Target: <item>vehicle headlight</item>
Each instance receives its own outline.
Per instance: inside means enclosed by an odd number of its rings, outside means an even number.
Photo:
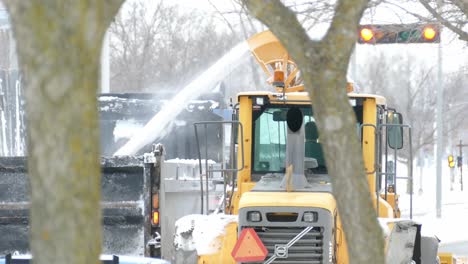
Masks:
[[[258,211],[251,211],[247,213],[247,220],[253,222],[260,222],[262,220],[261,213]]]
[[[317,222],[318,218],[318,214],[317,212],[307,211],[308,212],[304,212],[303,217],[302,221],[303,220],[305,222],[311,223],[313,222]]]

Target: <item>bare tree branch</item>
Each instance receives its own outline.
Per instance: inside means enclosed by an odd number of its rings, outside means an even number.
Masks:
[[[226,18],[223,14],[211,0],[208,0],[208,2],[215,10],[221,17],[232,32],[234,35],[236,32],[234,28],[231,24]]]
[[[468,16],[468,2],[465,0],[451,0],[451,3],[459,8],[459,10],[463,12],[467,18]]]
[[[273,24],[278,25],[273,28],[271,26],[270,29],[283,43],[288,49],[289,53],[294,54],[303,54],[307,47],[309,50],[311,45],[313,48],[315,45],[308,37],[304,29],[297,19],[295,13],[288,8],[287,8],[279,1],[270,1],[266,2],[262,1],[249,1],[243,0],[243,2],[250,12],[254,16],[266,25],[269,26]],[[290,39],[290,36],[295,36],[294,40]],[[306,69],[302,69],[302,71],[306,71]],[[299,44],[299,46],[295,45]]]
[[[352,44],[350,45],[344,45],[345,50],[337,51],[339,50],[332,50],[331,52],[338,55],[334,58],[338,61],[344,61],[348,62],[357,39],[357,34],[356,34],[360,19],[367,5],[367,1],[339,1],[336,9],[334,18],[329,30],[323,41],[323,46],[339,48],[334,44],[338,41]],[[344,67],[349,66],[345,64]]]
[[[420,2],[431,14],[432,15],[437,18],[438,21],[451,30],[457,34],[458,34],[460,39],[468,42],[468,32],[463,31],[462,29],[455,26],[444,18],[433,8],[432,8],[426,0],[420,0]],[[465,14],[468,13],[464,9]]]

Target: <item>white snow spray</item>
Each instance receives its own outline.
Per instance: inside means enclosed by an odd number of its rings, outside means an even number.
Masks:
[[[114,156],[133,155],[137,153],[140,149],[149,143],[161,138],[168,132],[167,128],[171,123],[190,101],[195,99],[202,94],[213,88],[215,84],[226,76],[244,60],[248,56],[244,56],[249,50],[248,44],[245,41],[238,44],[215,63],[194,80],[186,86],[176,95],[146,124],[144,128],[139,131],[123,146],[114,154]]]

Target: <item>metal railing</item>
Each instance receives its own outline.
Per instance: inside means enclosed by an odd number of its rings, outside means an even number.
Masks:
[[[412,133],[411,126],[402,124],[381,124],[377,125],[369,124],[360,124],[359,137],[362,143],[362,131],[364,127],[369,127],[374,128],[375,144],[375,152],[374,167],[372,171],[366,171],[366,174],[376,174],[375,184],[376,188],[376,200],[377,212],[379,212],[380,189],[381,183],[381,177],[385,176],[384,199],[387,200],[389,183],[388,180],[389,176],[394,179],[394,184],[393,188],[395,196],[397,194],[397,190],[396,186],[397,180],[405,180],[410,181],[410,219],[412,219],[413,203],[413,189],[414,185],[413,176],[413,164],[412,141]],[[403,177],[397,176],[397,159],[398,149],[393,147],[393,155],[394,159],[393,164],[392,171],[389,171],[388,164],[389,164],[388,159],[389,154],[387,149],[388,143],[386,138],[385,141],[385,150],[383,153],[379,153],[379,149],[381,149],[383,132],[384,128],[389,128],[388,127],[403,128],[402,138],[404,134],[404,128],[408,128],[409,153],[408,160],[409,172],[407,177]],[[385,160],[385,171],[381,171],[383,167],[380,155],[384,154]],[[396,142],[396,133],[393,138]]]
[[[226,172],[236,173],[242,170],[245,164],[244,159],[243,126],[241,122],[237,121],[205,121],[203,122],[195,122],[194,125],[196,142],[198,155],[200,179],[201,199],[201,214],[204,214],[204,204],[206,204],[206,213],[208,213],[209,207],[209,203],[208,199],[209,195],[209,177],[214,172],[221,172],[222,174],[224,188],[223,193],[223,207],[226,207],[227,186],[226,177]],[[235,130],[241,131],[239,140],[241,147],[240,154],[241,152],[241,163],[239,167],[235,166],[235,163],[233,159],[234,155],[231,155],[230,163],[232,167],[223,169],[224,165],[223,163],[220,170],[208,165],[208,148],[209,142],[207,130],[208,125],[226,125],[231,124],[231,139],[230,152],[233,153],[235,145],[233,137],[236,135]],[[205,160],[205,175],[203,173],[202,156],[201,154],[200,139],[198,131],[198,126],[203,126],[205,133]],[[235,178],[232,174],[232,185],[230,203],[232,200],[232,195],[234,191]],[[204,183],[207,190],[204,195]],[[206,201],[204,201],[204,196],[206,196]],[[205,176],[205,182],[204,181],[203,176]]]

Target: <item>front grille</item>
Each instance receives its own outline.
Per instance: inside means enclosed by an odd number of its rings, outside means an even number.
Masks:
[[[288,254],[287,258],[277,258],[271,263],[280,264],[323,264],[323,253],[324,237],[323,232],[324,228],[320,227],[315,227],[311,230],[295,243],[288,249]],[[268,251],[268,255],[265,260],[267,260],[274,255],[276,245],[287,245],[294,237],[304,230],[305,227],[253,227]]]
[[[330,264],[334,262],[333,233],[334,224],[331,212],[327,209],[314,207],[300,207],[266,206],[264,207],[244,207],[239,210],[239,234],[243,228],[253,228],[260,239],[268,251],[268,255],[262,263],[275,255],[277,258],[271,263],[278,264]],[[286,250],[285,245],[306,229],[310,230],[290,247]],[[259,212],[261,217],[259,221],[252,221],[248,216],[249,212]],[[314,219],[306,218],[313,221],[305,222],[304,215],[309,212],[315,213]],[[291,218],[284,219],[285,216],[294,216],[295,220]],[[267,216],[275,215],[274,219]]]

